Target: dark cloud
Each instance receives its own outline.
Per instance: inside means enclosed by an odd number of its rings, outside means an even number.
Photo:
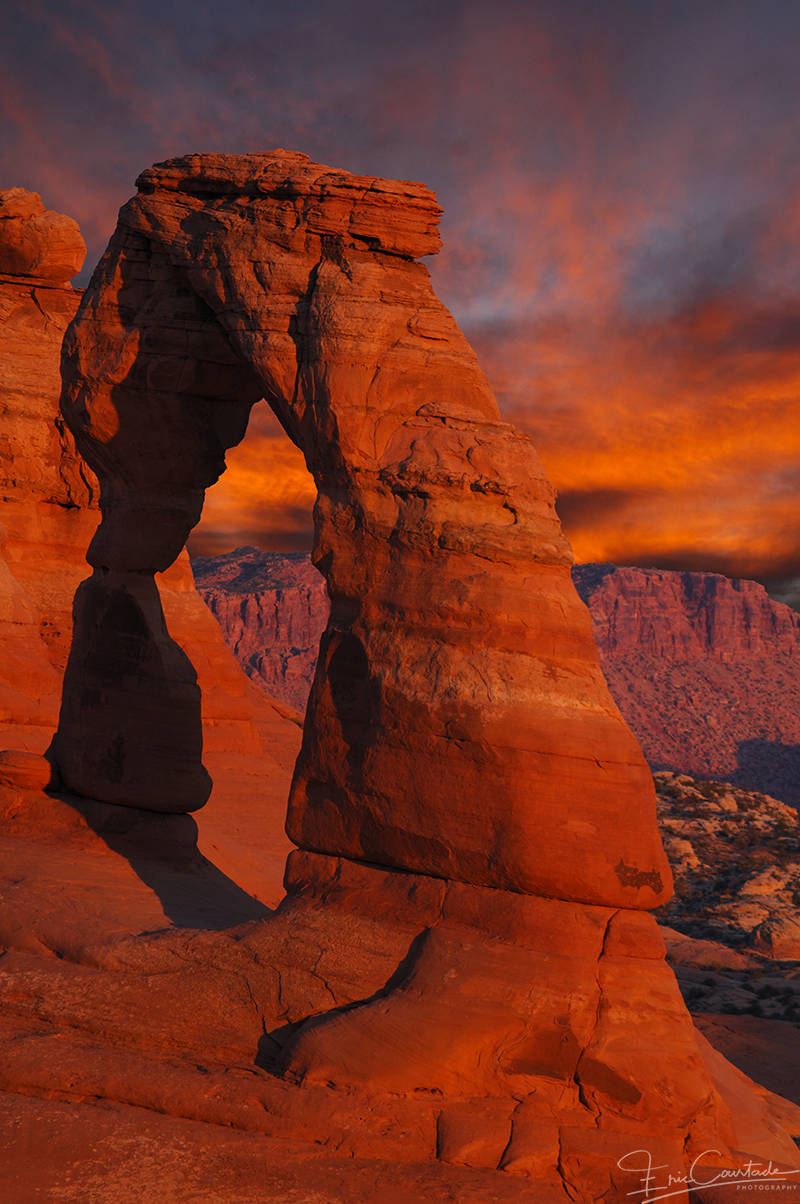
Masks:
[[[4,133],[0,186],[19,184],[41,191],[47,204],[79,218],[95,262],[139,171],[152,162],[197,149],[241,151],[286,146],[351,170],[426,181],[445,205],[443,254],[430,265],[435,287],[473,340],[505,413],[533,435],[561,497],[567,528],[582,559],[606,559],[608,550],[712,564],[774,561],[786,577],[793,471],[800,461],[800,158],[800,110],[796,61],[800,7],[778,0],[609,0],[601,5],[582,0],[410,0],[376,5],[370,0],[308,0],[292,8],[267,0],[191,1],[10,0],[4,13],[5,68],[0,78],[0,117]],[[270,454],[269,504],[260,505],[259,460],[236,460],[209,506],[208,529],[240,543],[265,530],[295,529],[308,497],[298,465],[281,461],[273,435],[253,445]],[[285,474],[284,495],[273,486]]]

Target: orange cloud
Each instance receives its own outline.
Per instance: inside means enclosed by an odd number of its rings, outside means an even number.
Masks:
[[[261,402],[253,409],[245,440],[226,454],[227,469],[218,483],[207,491],[201,522],[192,534],[188,546],[192,556],[210,556],[243,545],[262,546],[275,551],[310,550],[313,530],[312,513],[316,490],[301,453],[288,438],[265,402]]]

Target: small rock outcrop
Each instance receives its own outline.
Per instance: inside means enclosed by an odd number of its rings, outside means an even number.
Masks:
[[[15,276],[32,277],[58,285],[66,285],[82,268],[86,254],[86,248],[77,223],[68,216],[46,210],[38,194],[21,188],[15,188],[0,192],[0,274]]]
[[[79,1008],[107,995],[110,973],[128,994],[114,1000],[113,1038],[76,1063],[71,1090],[116,1099],[127,1087],[113,1048],[150,1055],[154,1038],[129,1000],[157,1002],[177,1065],[148,1072],[135,1095],[138,1104],[171,1098],[184,1114],[332,1144],[341,1153],[445,1162],[520,1176],[519,1199],[627,1199],[626,1151],[646,1147],[677,1172],[708,1149],[724,1168],[756,1155],[796,1163],[778,1104],[758,1096],[694,1031],[649,909],[670,895],[669,869],[658,838],[651,774],[601,678],[587,613],[570,580],[571,553],[560,529],[550,488],[529,440],[506,424],[468,346],[416,258],[439,249],[436,200],[424,186],[355,176],[284,152],[246,156],[196,155],[143,172],[64,341],[62,412],[100,482],[102,521],[88,554],[95,573],[80,593],[53,757],[68,788],[95,798],[184,810],[203,803],[201,762],[186,766],[194,702],[185,664],[164,651],[136,681],[135,716],[130,728],[132,661],[147,662],[165,634],[150,581],[179,555],[229,447],[243,436],[250,407],[263,394],[305,456],[318,488],[314,557],[331,599],[289,800],[286,896],[274,914],[232,933],[138,935],[94,945]],[[148,690],[173,701],[152,716],[160,757],[143,760]],[[42,1076],[23,1042],[9,1074],[28,1087]],[[193,1008],[176,1010],[170,1001],[191,987]],[[180,758],[161,756],[175,735]]]

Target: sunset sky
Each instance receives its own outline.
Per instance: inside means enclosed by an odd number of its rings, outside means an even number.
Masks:
[[[443,253],[429,263],[435,287],[473,343],[506,417],[531,433],[560,496],[559,508],[578,559],[714,570],[764,579],[778,595],[800,576],[800,411],[800,6],[792,0],[584,0],[407,0],[387,3],[313,0],[292,5],[253,0],[106,3],[99,0],[5,0],[2,41],[0,187],[24,186],[40,192],[47,206],[78,218],[95,264],[140,170],[155,161],[193,151],[245,152],[283,146],[355,172],[425,181],[443,204]],[[211,494],[193,548],[208,552],[250,543],[283,549],[309,546],[312,490],[301,459],[267,415],[256,412],[247,440],[229,456],[230,470]]]

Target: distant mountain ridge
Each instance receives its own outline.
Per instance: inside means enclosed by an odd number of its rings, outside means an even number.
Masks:
[[[745,789],[758,790],[797,806],[800,801],[800,613],[770,598],[759,583],[713,574],[588,564],[572,569],[577,590],[591,612],[601,663],[616,702],[637,737],[652,767],[729,781]],[[271,553],[244,547],[225,555],[193,561],[197,587],[219,622],[228,643],[248,673],[267,692],[303,710],[328,607],[324,583],[306,555]]]

